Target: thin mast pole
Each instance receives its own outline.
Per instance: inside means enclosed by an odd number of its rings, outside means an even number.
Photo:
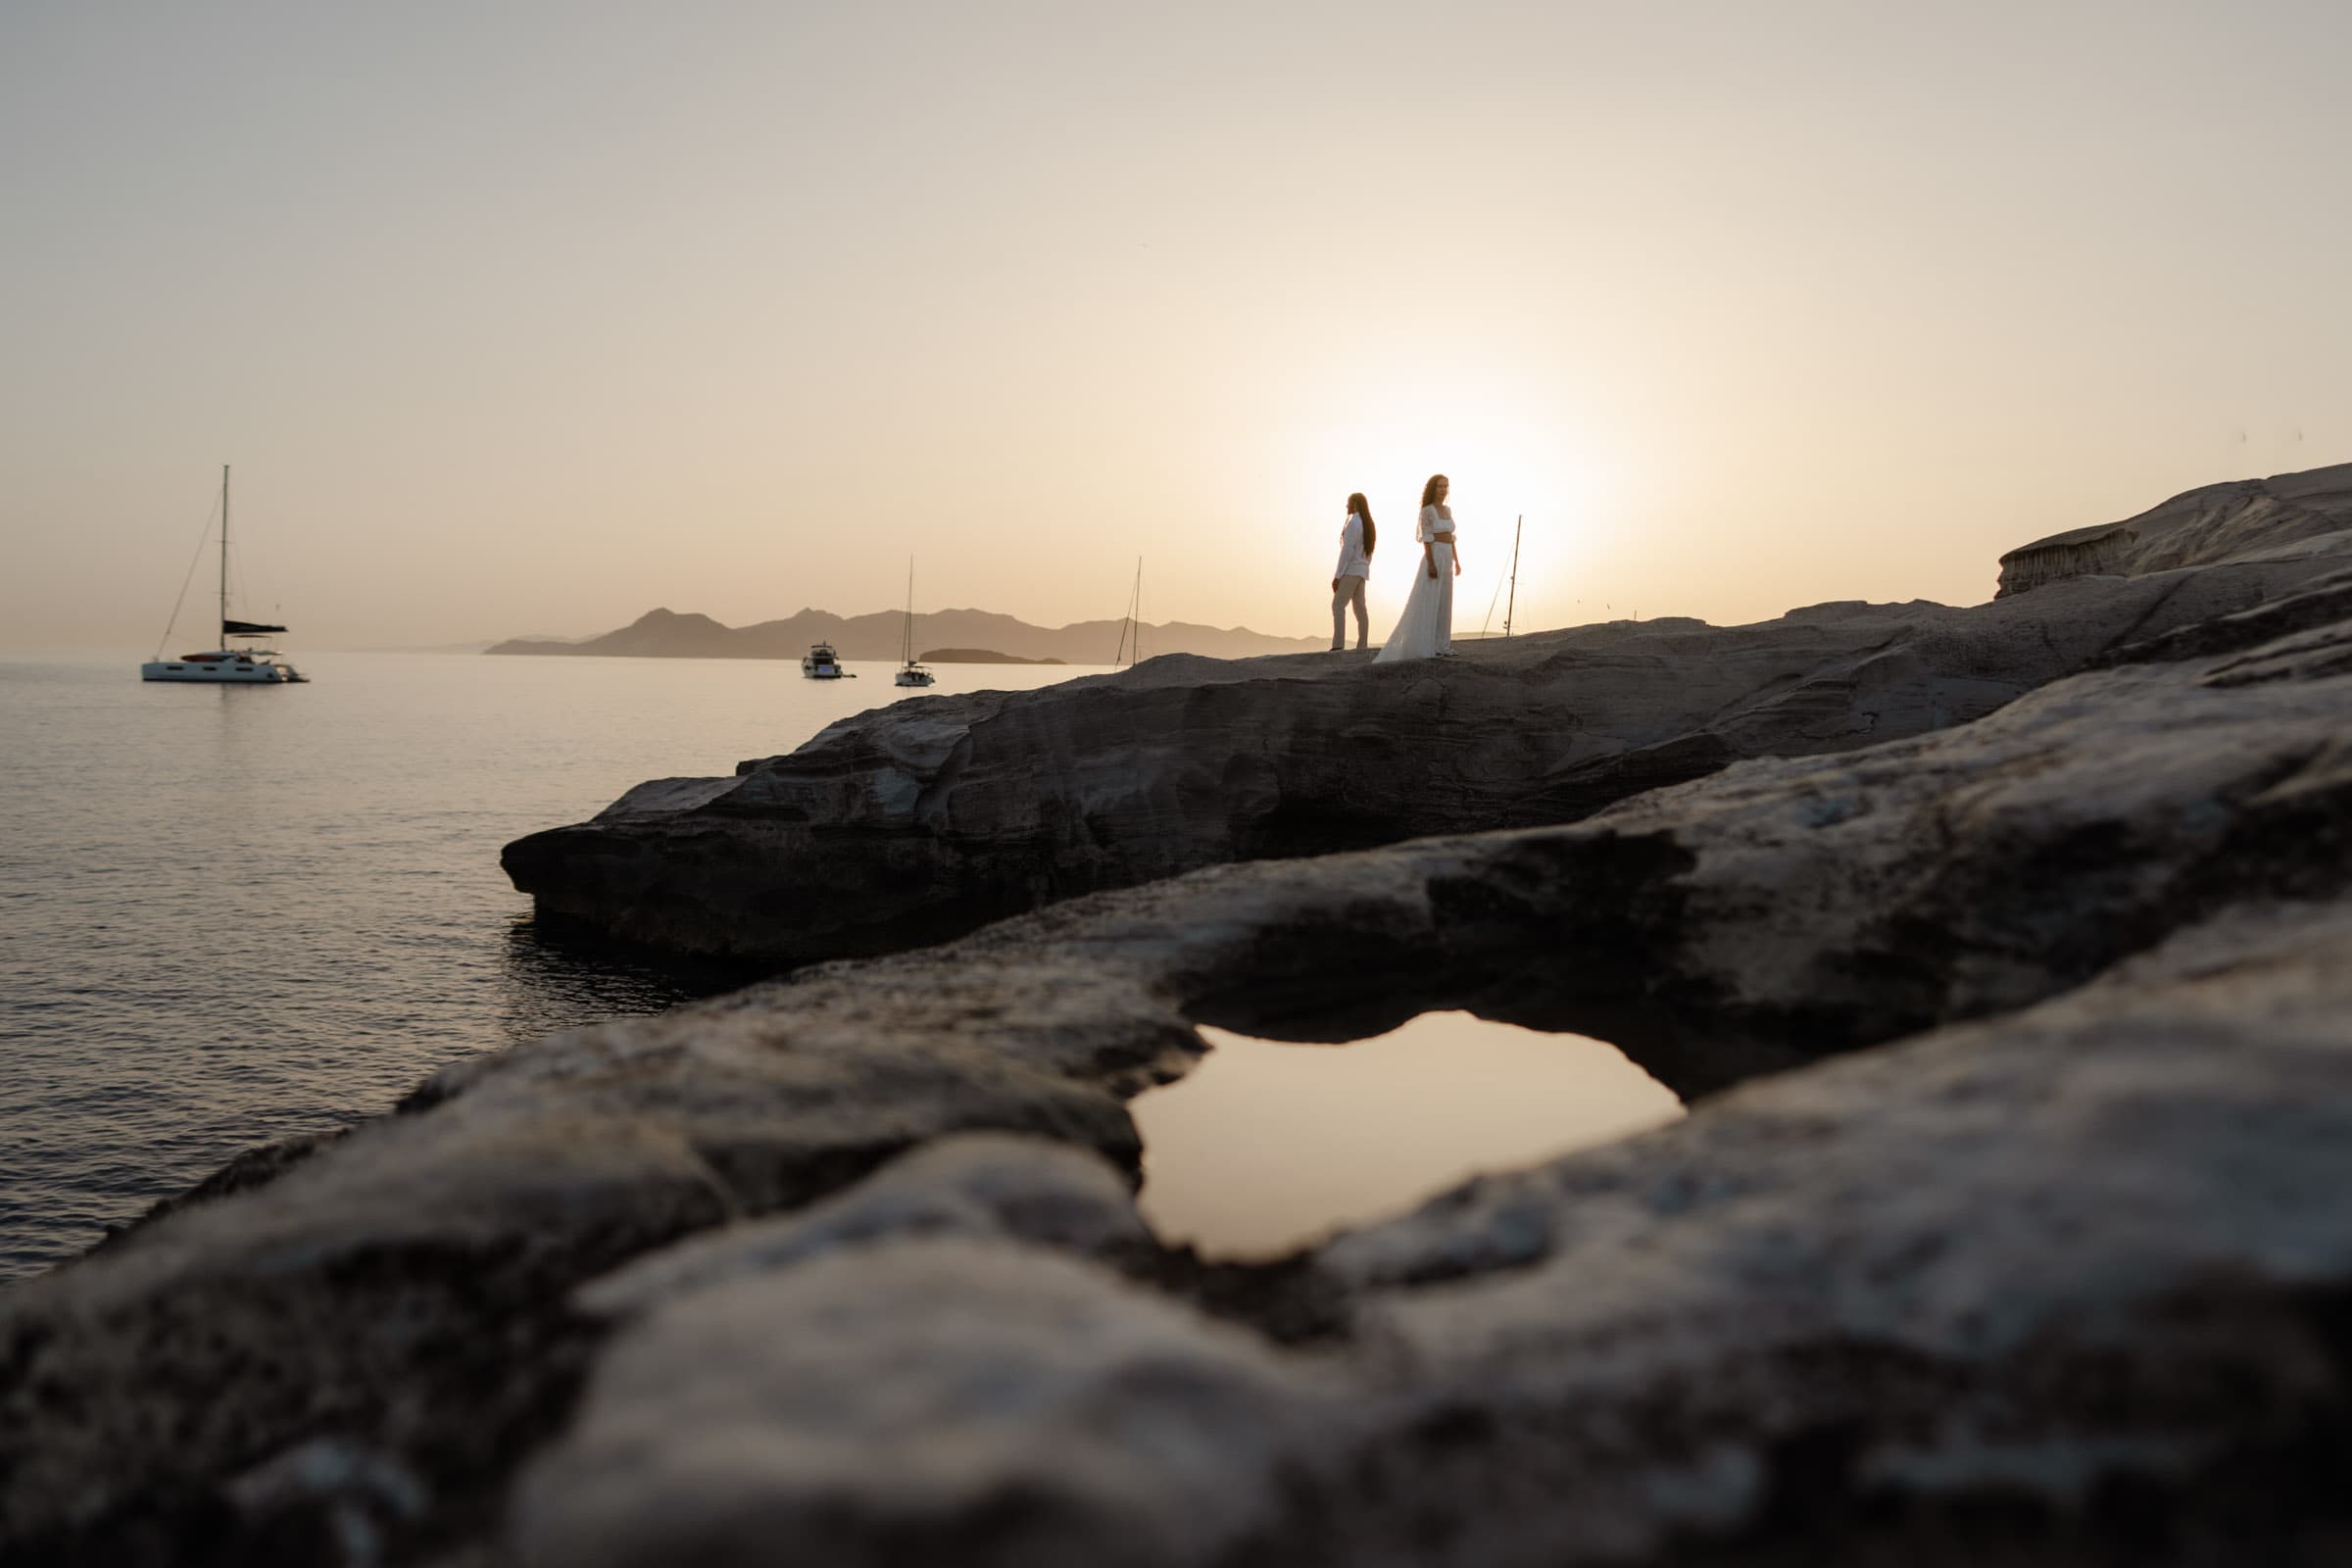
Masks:
[[[1129,667],[1140,661],[1141,645],[1140,612],[1141,608],[1141,582],[1143,559],[1139,556],[1136,579],[1133,586],[1128,613],[1122,618],[1120,640],[1114,655],[1112,669],[1120,668],[1120,660],[1124,657]]]
[[[1521,514],[1515,523],[1513,552],[1510,575],[1510,597],[1506,605],[1506,614],[1505,629],[1506,639],[1512,635],[1513,616],[1515,612],[1515,595],[1516,573],[1520,549],[1520,540],[1524,518]]]
[[[1134,599],[1134,592],[1131,588],[1131,598],[1128,613],[1122,616],[1120,633],[1111,667],[1115,670],[1120,667],[1122,659],[1126,656],[1129,637],[1133,622]]]
[[[229,522],[229,466],[223,465],[222,518],[220,571],[220,618],[221,630],[219,646],[225,649],[226,643],[225,626],[227,622],[227,564]]]
[[[910,666],[912,662],[911,648],[911,607],[913,572],[912,559],[910,555],[906,618],[903,628],[903,662]]]

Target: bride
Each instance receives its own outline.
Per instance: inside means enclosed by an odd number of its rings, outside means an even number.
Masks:
[[[1402,613],[1373,662],[1452,656],[1450,633],[1454,578],[1461,571],[1454,546],[1454,519],[1446,502],[1450,482],[1443,473],[1432,476],[1425,485],[1416,535],[1424,547],[1423,569],[1418,573]]]

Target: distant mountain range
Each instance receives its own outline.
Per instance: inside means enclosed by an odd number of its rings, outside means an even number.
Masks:
[[[729,627],[706,615],[655,609],[624,628],[577,641],[518,637],[486,648],[491,655],[799,659],[817,641],[829,642],[843,660],[895,661],[901,656],[904,615],[895,611],[849,617],[813,610],[745,627]],[[1111,662],[1120,645],[1121,620],[1085,621],[1057,628],[1038,627],[1007,615],[971,610],[955,610],[919,614],[914,622],[921,647],[992,653],[1021,660],[1100,665]],[[1144,656],[1182,652],[1225,659],[1325,649],[1325,639],[1270,636],[1250,630],[1173,622],[1143,627]]]
[[[923,652],[918,657],[922,662],[956,663],[989,663],[1042,665],[1067,664],[1067,661],[1053,658],[1033,659],[980,649],[940,648]]]

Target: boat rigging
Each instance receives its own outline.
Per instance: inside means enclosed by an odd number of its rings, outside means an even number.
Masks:
[[[909,561],[906,607],[903,631],[902,665],[895,675],[895,684],[900,687],[929,687],[935,683],[935,675],[917,662],[914,656],[912,632],[914,619],[912,612],[913,586],[913,564],[911,556]]]

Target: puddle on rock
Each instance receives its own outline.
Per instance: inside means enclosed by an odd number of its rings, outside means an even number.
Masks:
[[[1205,1026],[1199,1033],[1213,1049],[1184,1080],[1140,1094],[1128,1105],[1144,1142],[1141,1212],[1162,1240],[1221,1259],[1257,1259],[1286,1253],[1340,1230],[1398,1214],[1474,1174],[1520,1168],[1674,1120],[1685,1112],[1674,1095],[1605,1042],[1576,1035],[1544,1033],[1451,1011],[1424,1013],[1390,1033],[1347,1045],[1303,1045],[1255,1039]]]

